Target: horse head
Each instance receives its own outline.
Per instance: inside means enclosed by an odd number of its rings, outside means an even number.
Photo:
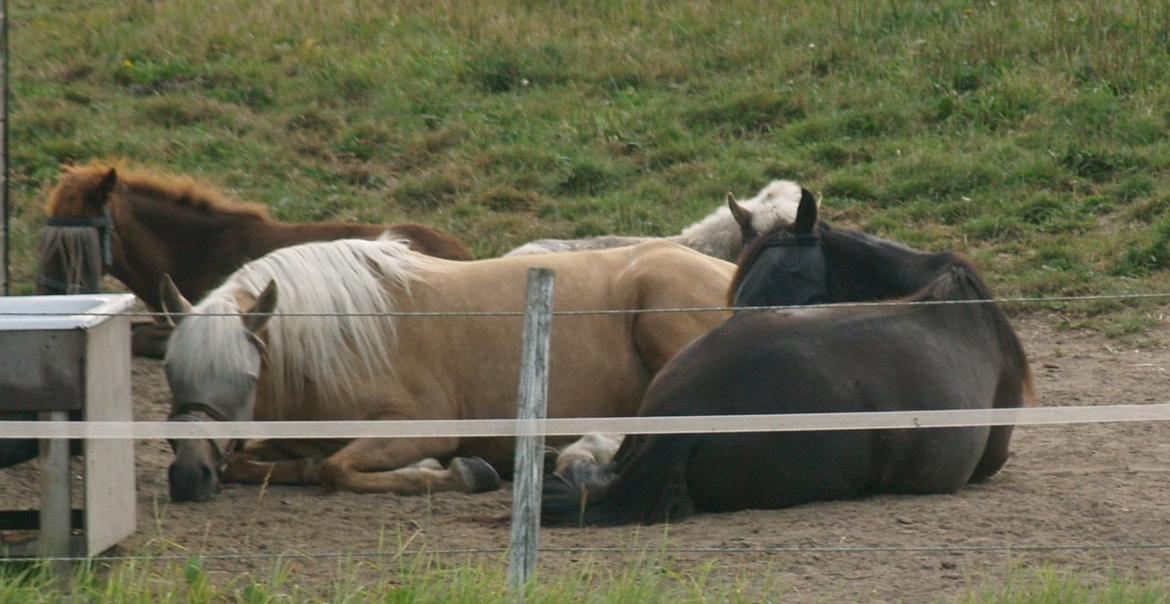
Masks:
[[[782,223],[760,235],[740,256],[737,270],[729,290],[729,303],[735,306],[775,306],[884,300],[908,296],[922,288],[942,272],[955,266],[970,268],[970,264],[956,254],[920,252],[855,230],[835,229],[819,220],[817,199],[809,192],[803,189],[794,221]]]
[[[734,215],[744,231],[746,240],[750,232],[754,240],[741,255],[738,268],[731,285],[731,304],[735,306],[773,306],[814,304],[831,301],[828,272],[818,224],[816,199],[803,187],[795,221],[778,225],[763,235],[757,236],[751,231],[751,214],[742,219],[743,212],[735,211],[733,198],[728,200]]]
[[[106,166],[90,166],[82,168],[68,168],[51,195],[46,206],[48,217],[42,237],[36,286],[38,294],[67,294],[99,292],[101,275],[113,264],[113,229],[111,208],[109,202],[118,182],[118,175],[115,168]]]
[[[239,294],[223,299],[222,303],[192,308],[168,275],[164,275],[160,288],[161,305],[168,319],[177,326],[167,349],[165,372],[173,397],[170,421],[245,421],[253,418],[257,387],[266,349],[262,334],[277,303],[277,283],[271,280],[259,296]],[[235,443],[226,439],[200,440],[178,440],[171,443],[175,458],[168,471],[171,500],[176,501],[208,501],[219,489],[219,475]]]

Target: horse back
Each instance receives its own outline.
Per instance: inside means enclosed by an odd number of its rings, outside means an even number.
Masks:
[[[482,312],[500,311],[514,313],[524,309],[528,268],[541,267],[555,270],[554,309],[558,311],[634,311],[651,308],[718,306],[732,266],[665,241],[641,246],[569,253],[509,257],[463,262],[427,258],[396,306],[405,311]],[[549,415],[553,417],[634,415],[654,372],[671,357],[722,319],[717,313],[703,313],[698,320],[686,313],[640,314],[625,313],[557,315],[553,320],[550,356]],[[396,323],[398,389],[434,399],[417,406],[444,417],[506,417],[514,415],[518,379],[522,321],[519,316],[490,317],[410,317]]]

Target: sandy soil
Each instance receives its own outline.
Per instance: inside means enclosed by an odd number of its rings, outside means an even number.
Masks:
[[[782,510],[699,516],[671,526],[634,529],[543,529],[543,572],[567,568],[589,557],[607,563],[659,551],[663,540],[671,566],[682,569],[709,564],[715,581],[735,576],[770,576],[786,588],[789,601],[921,601],[954,596],[974,584],[997,585],[1014,568],[1048,565],[1099,578],[1113,571],[1147,578],[1164,576],[1170,554],[1169,548],[1107,549],[1066,546],[1139,543],[1170,545],[1170,423],[1156,423],[1017,428],[1012,458],[1003,471],[987,483],[951,496],[886,496],[856,501],[823,503]],[[173,505],[168,502],[165,469],[171,455],[164,442],[142,442],[137,445],[139,532],[114,553],[290,554],[298,582],[328,581],[337,567],[335,558],[297,558],[298,553],[371,552],[409,537],[411,545],[440,549],[503,548],[507,544],[510,490],[474,496],[443,494],[427,498],[381,495],[325,494],[314,488],[229,486],[212,503]],[[1170,399],[1170,325],[1163,319],[1139,348],[1095,334],[1061,329],[1059,317],[1032,316],[1014,321],[1032,360],[1042,406],[1165,402]],[[136,415],[139,419],[164,419],[169,395],[160,362],[137,358],[133,368]],[[35,506],[35,464],[0,471],[0,504],[5,509]],[[693,551],[705,548],[843,547],[908,548],[912,551],[737,553]],[[223,578],[250,571],[266,577],[271,560],[216,560],[208,564]],[[625,554],[549,551],[580,546],[622,548]],[[980,547],[1041,545],[1062,548],[1049,550],[977,551]],[[467,554],[443,554],[454,564]],[[485,559],[500,563],[504,555],[495,553]],[[940,552],[939,547],[967,548]]]

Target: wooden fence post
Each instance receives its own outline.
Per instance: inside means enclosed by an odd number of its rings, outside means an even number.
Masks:
[[[66,558],[72,555],[70,548],[72,529],[71,482],[69,439],[44,439],[39,441],[40,453],[39,460],[41,500],[39,518],[39,537],[40,557],[47,559],[56,581],[67,590],[70,582],[72,565]],[[39,414],[41,421],[68,421],[67,411],[44,411]]]
[[[526,584],[534,576],[538,557],[544,434],[520,436],[516,437],[513,485],[513,504],[508,576],[508,586],[517,601],[524,602]],[[544,268],[530,268],[527,277],[527,297],[524,317],[523,344],[520,372],[518,420],[544,420],[547,416],[548,376],[553,297],[555,272]]]

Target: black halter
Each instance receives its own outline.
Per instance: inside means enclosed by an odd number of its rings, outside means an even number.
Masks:
[[[191,422],[199,422],[208,421],[225,422],[231,420],[213,407],[204,403],[196,402],[188,402],[180,405],[168,416],[168,421]],[[217,456],[216,472],[222,472],[226,466],[230,455],[239,448],[240,442],[235,439],[221,439],[207,438]],[[171,449],[175,450],[175,443],[171,441]]]

